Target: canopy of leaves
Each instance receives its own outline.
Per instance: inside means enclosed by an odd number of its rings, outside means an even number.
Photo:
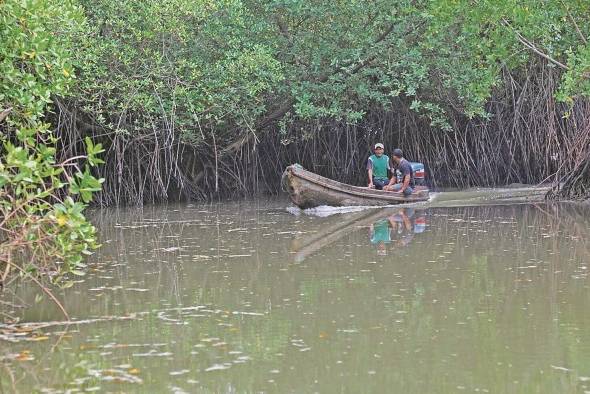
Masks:
[[[269,118],[298,119],[331,118],[354,122],[362,118],[368,106],[379,105],[390,108],[394,96],[408,101],[412,109],[429,117],[434,125],[446,128],[445,115],[449,108],[458,109],[470,117],[485,115],[484,106],[498,82],[501,68],[517,69],[537,57],[564,69],[563,83],[557,95],[560,100],[570,102],[577,96],[589,96],[588,59],[589,15],[587,2],[535,1],[466,0],[418,1],[340,1],[274,0],[130,1],[82,1],[92,31],[81,39],[76,61],[80,75],[80,88],[75,97],[91,117],[107,129],[125,133],[154,128],[154,119],[171,119],[188,141],[199,142],[205,127],[232,140],[236,129],[255,129]]]

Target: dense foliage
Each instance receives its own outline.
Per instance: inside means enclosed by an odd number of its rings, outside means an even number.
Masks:
[[[403,96],[412,101],[414,110],[421,110],[444,125],[439,106],[458,105],[468,116],[485,115],[484,106],[493,89],[500,81],[500,68],[517,69],[536,56],[550,60],[549,67],[557,65],[566,71],[557,98],[571,103],[577,95],[589,97],[587,38],[590,34],[588,19],[589,5],[585,2],[567,4],[547,0],[542,8],[535,2],[477,1],[387,1],[326,3],[322,1],[118,1],[104,0],[87,4],[86,11],[94,33],[84,39],[84,51],[79,51],[80,90],[87,93],[76,97],[88,115],[109,130],[132,132],[153,127],[153,120],[172,116],[177,126],[187,131],[188,138],[203,138],[196,124],[205,125],[219,133],[233,131],[229,138],[235,138],[235,125],[244,131],[262,120],[281,104],[291,104],[276,117],[288,121],[291,116],[301,119],[342,118],[354,123],[362,118],[368,107],[378,104],[389,109],[392,97]]]
[[[89,138],[86,142],[87,156],[72,157],[62,163],[55,160],[57,139],[45,117],[53,95],[66,95],[73,81],[72,49],[69,45],[71,37],[80,33],[84,20],[83,12],[72,1],[6,1],[0,4],[0,84],[0,110],[4,118],[0,126],[0,154],[0,283],[5,284],[13,271],[36,277],[40,274],[49,274],[56,283],[66,274],[82,274],[82,257],[96,247],[95,229],[83,216],[84,204],[92,200],[92,193],[100,189],[100,181],[90,174],[90,166],[102,163],[96,156],[102,150],[100,145],[94,145]],[[82,201],[75,200],[77,194]]]
[[[261,141],[271,138],[274,151],[302,150],[306,140],[333,138],[319,130],[353,126],[358,137],[365,130],[379,128],[380,124],[369,124],[369,114],[406,113],[405,118],[431,129],[456,132],[472,119],[487,120],[495,116],[488,103],[507,97],[491,98],[509,75],[513,83],[526,86],[531,73],[538,75],[554,69],[549,105],[564,103],[552,116],[569,116],[576,102],[587,100],[590,95],[588,38],[590,34],[588,2],[532,1],[408,1],[334,2],[292,0],[268,1],[248,0],[158,1],[102,0],[82,3],[89,23],[89,34],[77,38],[79,48],[73,61],[78,73],[77,91],[63,102],[72,121],[61,129],[98,137],[109,147],[103,175],[107,180],[102,203],[163,199],[173,190],[198,198],[217,188],[250,190],[247,179],[252,170],[268,177],[260,168],[246,168],[235,161],[254,160],[250,155]],[[294,158],[279,152],[268,157],[256,152],[256,161],[280,162]],[[524,178],[528,181],[546,176],[554,170],[550,167]]]

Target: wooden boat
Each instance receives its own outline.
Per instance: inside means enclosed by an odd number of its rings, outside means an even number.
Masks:
[[[298,164],[294,164],[287,167],[283,175],[282,181],[294,204],[303,209],[324,205],[335,206],[380,206],[425,201],[429,200],[429,189],[424,186],[416,186],[411,196],[406,196],[402,193],[372,189],[350,185],[335,181],[306,170]]]

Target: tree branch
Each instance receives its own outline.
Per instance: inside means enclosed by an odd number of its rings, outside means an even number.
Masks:
[[[584,43],[584,44],[588,44],[588,42],[585,36],[584,36],[575,20],[569,9],[565,3],[563,3],[565,7],[568,14],[568,16],[573,24],[580,38]]]
[[[570,68],[562,63],[553,58],[539,50],[532,42],[528,40],[520,34],[517,30],[513,28],[507,20],[503,18],[502,20],[503,24],[511,30],[516,36],[517,40],[523,44],[526,47],[531,50],[538,55],[546,59],[552,63],[556,65],[565,70],[570,70]]]

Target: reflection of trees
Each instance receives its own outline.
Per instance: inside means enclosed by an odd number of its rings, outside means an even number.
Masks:
[[[94,304],[78,300],[80,308],[87,307],[94,314],[162,308],[162,298],[172,305],[205,305],[216,312],[203,317],[171,311],[165,316],[189,323],[185,325],[162,321],[155,312],[146,315],[140,320],[85,328],[84,335],[73,334],[66,347],[59,347],[46,363],[53,365],[74,365],[81,360],[105,369],[126,361],[143,371],[141,378],[157,391],[168,390],[169,371],[192,369],[185,377],[199,380],[202,391],[272,391],[323,391],[378,392],[393,386],[404,392],[451,392],[464,385],[467,389],[484,388],[494,392],[543,391],[574,392],[579,388],[578,373],[587,375],[590,365],[587,349],[590,333],[583,329],[590,324],[588,279],[581,265],[588,265],[588,209],[543,205],[533,206],[440,209],[428,211],[428,229],[399,254],[378,259],[370,248],[366,228],[349,232],[308,256],[301,264],[287,264],[289,239],[263,236],[281,230],[316,230],[314,219],[304,219],[299,223],[259,224],[222,213],[216,223],[201,221],[209,225],[170,223],[154,227],[126,228],[114,227],[103,235],[114,241],[107,243],[96,260],[153,259],[157,261],[115,267],[111,275],[123,285],[141,278],[146,281],[132,286],[150,288],[150,293],[111,293],[108,303]],[[149,349],[113,348],[111,357],[98,356],[103,349],[84,348],[84,338],[99,338],[96,344],[165,343],[156,350],[172,352],[172,358],[137,358],[129,355]],[[203,373],[208,367],[237,359],[236,351],[253,359],[225,370]],[[257,251],[236,263],[226,257],[240,248]],[[264,312],[263,316],[243,316],[230,313],[243,310]],[[40,373],[42,383],[64,381],[56,373],[49,378]],[[550,364],[573,369],[568,375],[551,369]],[[86,287],[104,285],[104,281],[92,277]],[[38,345],[41,352],[50,348],[52,343]],[[209,259],[192,260],[197,255],[209,254]],[[145,277],[140,269],[157,272]],[[174,221],[179,217],[172,215],[165,220]],[[320,223],[335,224],[335,218]],[[177,245],[180,250],[164,251]],[[242,227],[250,231],[230,231]],[[275,368],[280,374],[268,375]],[[274,378],[276,386],[266,382]],[[137,225],[128,220],[122,224]]]
[[[35,365],[11,365],[28,392],[30,387],[58,387],[73,380],[72,376],[85,376],[85,370],[75,367],[81,359],[93,369],[112,368],[114,360],[124,359],[141,371],[145,382],[166,389],[170,371],[190,367],[194,375],[198,369],[204,370],[219,362],[231,362],[239,356],[228,356],[228,351],[238,351],[258,362],[272,362],[288,342],[291,323],[277,310],[272,312],[272,319],[265,316],[248,317],[232,316],[231,311],[267,309],[257,299],[268,300],[269,292],[253,298],[251,306],[243,306],[244,294],[234,293],[241,286],[233,287],[227,277],[236,264],[228,256],[241,254],[245,250],[253,257],[240,259],[239,268],[231,273],[246,281],[247,287],[255,290],[259,285],[259,272],[267,266],[253,249],[259,248],[261,234],[269,231],[250,215],[241,216],[230,210],[195,215],[197,209],[162,210],[160,206],[137,209],[108,210],[108,216],[96,211],[94,221],[101,230],[102,248],[92,257],[91,270],[97,270],[69,292],[66,303],[72,316],[103,316],[142,312],[137,321],[127,323],[101,324],[84,327],[82,336],[74,331],[71,338],[58,346],[55,352],[49,352],[54,341],[36,343],[37,354],[51,354],[51,358]],[[189,321],[186,327],[164,322],[158,318],[157,311],[163,308],[162,304],[172,307],[187,305],[208,305],[212,309],[223,308],[223,313],[196,319],[173,311],[167,312],[168,318]],[[23,318],[27,320],[50,320],[60,316],[40,304],[31,308]],[[130,354],[146,352],[150,344],[165,343],[165,347],[154,347],[159,351],[173,353],[172,358],[134,358]],[[206,337],[217,337],[228,343],[215,348],[209,342],[197,355],[191,356],[192,347]],[[240,371],[249,370],[250,362],[229,369],[237,382],[251,380],[252,372],[239,379]],[[42,372],[48,364],[70,366],[62,375]],[[109,341],[121,346],[105,350],[100,347]],[[149,289],[145,292],[125,291],[127,288]],[[216,374],[212,373],[210,383],[216,385]],[[113,356],[100,356],[100,352],[113,352]],[[86,343],[85,338],[95,338],[96,342]],[[15,344],[15,351],[28,346]],[[155,361],[161,363],[161,368],[153,368]],[[84,293],[82,298],[71,293]],[[231,231],[242,228],[248,231]],[[26,289],[20,291],[27,297]],[[232,324],[223,327],[220,323]]]
[[[508,207],[432,210],[429,219],[429,227],[434,228],[420,244],[410,246],[409,258],[392,259],[381,265],[373,265],[369,280],[359,281],[366,286],[361,297],[354,297],[346,277],[360,278],[358,271],[339,261],[338,266],[342,284],[329,286],[321,282],[315,287],[307,283],[301,288],[315,291],[304,291],[308,303],[324,306],[318,313],[333,318],[341,315],[342,310],[334,312],[335,306],[325,301],[326,287],[352,311],[370,311],[354,322],[367,329],[372,324],[382,324],[386,318],[398,342],[391,345],[391,337],[383,334],[383,340],[390,342],[388,363],[396,366],[384,372],[411,392],[439,386],[442,391],[454,390],[459,383],[467,387],[486,387],[502,391],[514,391],[521,387],[510,383],[516,380],[529,389],[551,387],[556,391],[571,390],[579,383],[571,376],[588,371],[589,358],[585,347],[579,344],[589,341],[590,336],[580,329],[587,326],[588,279],[579,275],[579,265],[587,261],[588,219],[587,211],[576,208],[543,206],[533,207]],[[356,233],[322,254],[329,256],[348,243],[359,249],[368,243],[364,235]],[[569,378],[563,381],[551,371],[550,363],[574,369]],[[353,263],[363,264],[366,257],[360,254],[353,257]],[[329,262],[314,259],[307,264],[325,264]],[[395,274],[403,279],[396,289]],[[375,299],[389,301],[375,305]],[[453,378],[445,379],[451,369]],[[404,353],[418,350],[417,355]],[[396,328],[404,333],[396,336]]]

